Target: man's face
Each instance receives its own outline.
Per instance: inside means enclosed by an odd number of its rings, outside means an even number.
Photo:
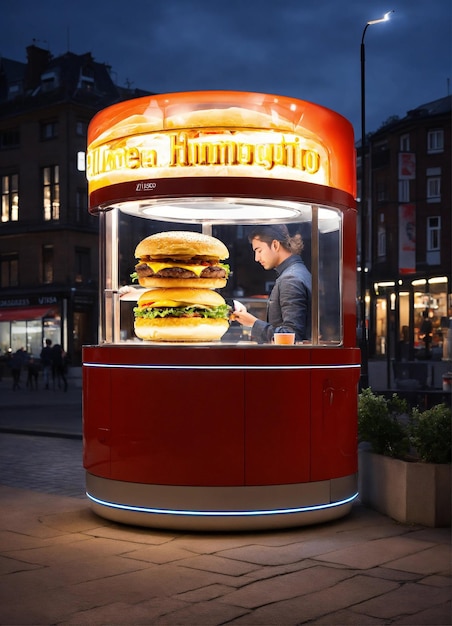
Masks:
[[[261,264],[266,270],[270,270],[275,268],[279,263],[279,257],[276,248],[276,243],[274,240],[270,245],[262,241],[258,238],[254,238],[252,241],[252,249],[253,247],[255,261]]]

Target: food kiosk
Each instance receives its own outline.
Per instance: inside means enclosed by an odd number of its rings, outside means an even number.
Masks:
[[[356,346],[356,254],[355,157],[353,129],[347,120],[324,107],[287,97],[248,92],[208,91],[148,96],[113,105],[94,116],[88,131],[87,173],[89,184],[89,211],[100,219],[100,320],[98,345],[83,347],[83,431],[87,497],[97,515],[126,524],[173,529],[214,530],[240,530],[290,527],[329,521],[347,514],[357,496],[357,389],[361,356]],[[260,223],[283,223],[302,232],[306,242],[304,259],[312,275],[311,337],[294,345],[255,344],[247,334],[204,343],[143,341],[133,335],[133,310],[137,288],[124,283],[124,276],[135,267],[134,249],[141,237],[169,226],[178,230],[195,229],[221,237],[222,227],[233,225],[238,233]],[[230,258],[232,272],[238,272]]]

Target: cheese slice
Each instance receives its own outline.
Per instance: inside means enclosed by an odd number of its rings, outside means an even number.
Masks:
[[[199,277],[206,266],[200,265],[184,264],[186,263],[169,261],[164,263],[153,261],[147,261],[146,264],[156,273],[163,269],[170,267],[176,267],[191,271]]]
[[[153,308],[169,308],[181,306],[182,304],[181,302],[172,300],[160,300],[162,301],[157,301],[143,304],[142,306],[144,307]]]
[[[187,303],[168,299],[169,300],[164,300],[146,303],[140,304],[144,308],[167,308],[178,307],[195,306],[198,308],[209,308],[208,306],[200,304],[191,303]]]

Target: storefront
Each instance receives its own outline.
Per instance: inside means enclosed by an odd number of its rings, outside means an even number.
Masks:
[[[397,283],[393,281],[375,283],[375,352],[377,357],[384,357],[397,360],[409,360],[420,359],[445,360],[449,359],[450,324],[452,319],[452,298],[447,276],[436,276],[428,279],[405,279]]]
[[[34,297],[14,299],[10,298],[0,299],[0,341],[1,355],[10,351],[14,352],[23,347],[29,355],[39,357],[45,339],[51,339],[53,343],[60,343],[63,324],[62,325],[63,303],[55,296],[38,296]]]
[[[74,288],[66,292],[60,292],[53,294],[38,294],[31,296],[6,297],[0,298],[0,355],[4,356],[23,347],[28,354],[38,359],[46,339],[50,339],[53,344],[61,344],[68,353],[71,365],[81,365],[82,345],[97,336],[98,322],[96,296],[92,293],[84,293]]]

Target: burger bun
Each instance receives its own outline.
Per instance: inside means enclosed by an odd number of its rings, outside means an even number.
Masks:
[[[168,317],[151,319],[143,318],[135,318],[135,334],[140,338],[144,340],[156,342],[185,342],[190,343],[219,341],[229,328],[229,322],[225,319],[201,318],[194,317],[190,318],[172,318]]]
[[[151,276],[147,277],[139,277],[138,281],[140,286],[148,288],[193,288],[218,289],[223,287],[227,284],[227,279],[211,278],[188,278],[184,279],[170,278],[161,278],[157,276]]]
[[[136,248],[135,253],[136,258],[148,256],[153,259],[166,258],[183,258],[188,259],[196,256],[220,259],[227,259],[229,256],[229,252],[226,246],[218,239],[211,236],[196,232],[188,231],[170,231],[157,233],[150,236],[141,241]]]

